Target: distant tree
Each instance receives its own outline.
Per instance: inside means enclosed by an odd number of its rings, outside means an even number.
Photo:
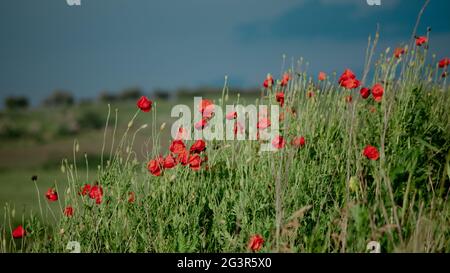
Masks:
[[[155,89],[153,93],[156,99],[161,100],[168,100],[170,97],[170,92],[166,90],[160,89]]]
[[[179,99],[186,98],[190,98],[196,96],[201,96],[204,94],[201,92],[197,90],[199,89],[191,89],[183,87],[182,87],[178,89],[177,89],[176,93],[176,97]]]
[[[77,122],[81,128],[86,129],[99,129],[103,127],[104,123],[104,122],[99,114],[100,113],[95,112],[91,110],[85,110],[80,112],[77,118]]]
[[[221,93],[222,92],[222,88],[213,87],[205,86],[201,86],[197,88],[196,87],[196,92],[201,93],[199,94],[205,95],[217,93]]]
[[[27,98],[23,96],[18,96],[16,97],[13,96],[5,98],[5,105],[6,109],[11,110],[24,109],[28,108],[29,104],[29,102]]]
[[[130,88],[128,88],[122,91],[119,95],[119,99],[123,101],[134,100],[135,100],[139,99],[142,95],[143,93],[140,88],[134,87]]]
[[[79,100],[79,104],[82,105],[92,105],[94,102],[92,98],[83,98]]]
[[[43,101],[44,106],[69,106],[74,104],[75,100],[73,96],[69,91],[61,90],[55,90],[52,94]]]
[[[259,96],[260,94],[260,88],[256,87],[258,88],[249,88],[245,89],[239,88],[235,88],[229,93],[240,94],[244,94],[248,95]]]
[[[118,100],[118,96],[107,91],[104,91],[100,93],[99,98],[98,98],[100,102],[102,102],[109,103],[114,102]]]

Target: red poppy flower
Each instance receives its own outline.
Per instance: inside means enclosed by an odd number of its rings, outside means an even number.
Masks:
[[[148,162],[147,167],[147,168],[152,175],[156,176],[160,176],[162,172],[162,163],[160,159],[159,158],[157,159],[153,159]]]
[[[282,106],[283,108],[284,103],[284,99],[285,97],[283,92],[278,92],[276,95],[276,101],[279,102],[281,108]]]
[[[348,69],[346,69],[340,77],[339,79],[339,83],[340,83],[349,79],[355,79],[356,77],[356,76],[353,72],[352,70]]]
[[[375,84],[372,88],[372,94],[376,102],[381,102],[384,93],[384,89],[382,85],[380,84]]]
[[[215,104],[211,101],[212,100],[207,99],[203,99],[199,102],[198,109],[200,113],[202,113],[210,106]]]
[[[188,163],[189,154],[188,154],[187,150],[182,151],[184,152],[179,153],[177,157],[177,161],[181,163],[184,166],[186,166]]]
[[[204,118],[202,119],[198,122],[194,124],[194,128],[198,130],[200,130],[205,129],[203,128],[207,126],[207,119]]]
[[[404,53],[405,55],[405,49],[403,48],[397,48],[394,50],[394,54],[395,58],[400,58]]]
[[[450,58],[445,58],[439,61],[439,68],[443,68],[449,66],[450,64]]]
[[[270,119],[265,117],[261,117],[258,122],[257,124],[257,128],[260,129],[265,129],[271,126],[271,123]]]
[[[169,147],[169,149],[172,153],[177,154],[181,153],[182,152],[187,148],[182,140],[174,140]]]
[[[46,198],[51,202],[57,201],[58,199],[58,195],[56,191],[52,188],[50,188],[46,193]]]
[[[214,104],[211,100],[207,99],[202,99],[199,104],[198,107],[199,112],[201,113],[204,118],[212,118],[212,117],[214,110]]]
[[[148,97],[142,96],[137,102],[137,107],[143,111],[144,112],[149,112],[151,109],[152,105],[152,101],[147,98]]]
[[[349,95],[345,97],[345,99],[347,103],[351,103],[352,101],[352,97],[353,96]]]
[[[198,140],[191,146],[190,151],[192,153],[200,153],[206,149],[206,144],[204,140],[200,139],[201,140]]]
[[[298,148],[304,147],[304,146],[306,143],[305,138],[302,136],[298,137],[295,137],[291,142],[292,145]]]
[[[92,187],[89,193],[89,197],[96,200],[96,204],[100,204],[102,202],[103,194],[103,190],[101,186],[100,185],[96,185]]]
[[[424,44],[428,42],[428,38],[425,36],[419,36],[421,37],[416,37],[416,45],[418,46],[422,46]]]
[[[269,73],[263,83],[263,86],[266,88],[271,88],[273,86],[274,82],[274,79],[273,78]]]
[[[360,94],[363,99],[366,99],[370,96],[371,92],[369,88],[364,87],[360,90]]]
[[[290,77],[289,73],[285,73],[283,76],[283,77],[280,84],[282,86],[287,86],[288,83],[290,79]]]
[[[375,161],[379,159],[379,153],[376,147],[369,145],[368,145],[364,148],[363,153],[363,155],[367,157],[368,159],[373,160]]]
[[[189,165],[189,166],[192,170],[196,171],[200,170],[202,161],[201,157],[197,154],[194,154],[190,156],[188,161]]]
[[[23,238],[26,234],[26,230],[21,226],[23,225],[19,225],[16,229],[13,230],[12,235],[14,239],[16,239]]]
[[[129,192],[129,194],[128,203],[133,204],[135,201],[135,193],[133,192]]]
[[[312,91],[308,91],[307,93],[307,97],[310,98],[314,97],[315,93]]]
[[[361,85],[360,84],[359,80],[356,79],[356,75],[349,69],[346,69],[340,77],[339,80],[339,84],[343,87],[347,89],[352,89],[357,88]]]
[[[72,217],[73,215],[73,207],[69,206],[68,205],[65,209],[64,207],[63,214],[68,217]]]
[[[250,239],[249,243],[248,244],[248,248],[253,251],[259,251],[262,247],[264,243],[264,240],[262,236],[258,234],[257,235],[253,235]]]
[[[319,72],[318,79],[319,81],[323,81],[326,80],[327,75],[325,75],[327,74],[323,72]]]
[[[226,114],[226,119],[228,120],[232,120],[237,118],[237,112],[235,111],[233,112],[229,112],[231,113]]]
[[[81,194],[83,196],[87,195],[90,191],[91,189],[91,185],[89,184],[85,184],[81,189],[80,195]]]
[[[170,154],[168,155],[164,158],[163,167],[163,168],[168,169],[174,168],[177,164],[177,163],[174,157]]]
[[[354,89],[359,87],[360,85],[360,81],[357,79],[353,79],[351,78],[346,80],[341,83],[341,86],[347,89]]]
[[[285,141],[283,137],[281,136],[276,136],[272,141],[272,146],[277,149],[283,149],[285,146]]]

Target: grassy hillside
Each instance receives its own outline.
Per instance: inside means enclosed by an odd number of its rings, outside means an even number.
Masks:
[[[110,104],[98,102],[80,104],[66,107],[39,107],[27,110],[7,111],[0,112],[0,202],[2,206],[7,203],[16,208],[17,214],[12,218],[14,225],[22,221],[22,216],[39,209],[35,188],[31,180],[32,175],[37,175],[39,179],[38,185],[40,192],[44,192],[54,184],[67,185],[67,176],[61,172],[61,163],[64,158],[73,158],[74,142],[78,143],[79,150],[76,155],[77,161],[84,162],[86,153],[89,165],[83,164],[77,167],[84,170],[88,168],[94,175],[101,161],[101,153],[108,114],[110,108],[110,119],[106,133],[105,146],[110,147],[112,143],[111,135],[115,125],[115,113],[117,109],[117,130],[122,131],[126,129],[129,121],[136,111],[136,101],[120,101]],[[176,119],[170,117],[170,111],[173,106],[179,103],[187,104],[192,107],[193,101],[185,95],[173,101],[156,101],[155,105],[158,112],[156,123],[158,127],[165,123],[169,124]],[[149,142],[151,128],[137,133],[134,147],[138,151],[137,156],[140,160],[146,159],[145,149],[152,150],[151,146],[145,145]],[[166,130],[162,132],[161,145],[169,145],[170,131]],[[151,122],[151,116],[140,115],[136,119],[136,123],[142,124]],[[241,99],[247,100],[256,98],[253,94],[243,94]],[[218,98],[221,94],[214,93],[206,95],[211,98]],[[5,217],[3,208],[0,212],[0,220]],[[202,96],[202,92],[196,95]],[[72,132],[69,127],[73,128]]]
[[[168,156],[170,123],[161,130],[161,124],[168,120],[170,106],[157,102],[150,113],[139,112],[131,126],[126,126],[137,109],[133,104],[118,112],[120,121],[115,135],[111,126],[106,132],[104,160],[94,156],[96,164],[104,162],[98,169],[92,168],[87,177],[83,156],[86,146],[101,152],[104,134],[99,131],[79,140],[79,149],[74,148],[76,161],[70,154],[60,167],[66,182],[61,182],[56,189],[60,198],[56,203],[49,203],[41,189],[41,206],[32,217],[22,219],[26,235],[21,239],[10,239],[14,227],[6,217],[2,225],[1,251],[64,252],[68,241],[79,241],[83,252],[248,252],[250,239],[258,233],[264,240],[260,252],[365,252],[368,241],[378,241],[383,252],[450,252],[450,213],[448,203],[450,176],[450,104],[449,91],[434,60],[426,61],[427,49],[417,46],[396,59],[389,50],[381,54],[372,69],[373,81],[365,81],[364,75],[357,75],[363,85],[372,89],[372,95],[365,99],[359,93],[360,88],[342,88],[334,77],[319,81],[305,73],[301,65],[285,69],[291,79],[286,87],[281,87],[279,82],[264,91],[264,97],[257,99],[256,104],[277,104],[276,93],[283,89],[285,96],[280,132],[286,143],[276,151],[259,153],[260,141],[206,141],[206,149],[200,156],[209,158],[197,172],[192,165],[165,169],[159,177],[148,173],[147,162],[159,155]],[[222,96],[213,99],[216,105],[233,104],[237,98],[228,97],[226,88]],[[97,189],[85,195],[79,193],[87,182]],[[49,228],[39,219],[42,215],[55,221]],[[69,205],[73,208],[73,216],[65,217],[62,210]],[[302,135],[306,144],[297,146],[290,142]],[[377,156],[363,152],[368,145],[375,147]],[[94,107],[96,111],[109,113],[102,107]],[[384,91],[381,96],[375,90],[381,87]],[[185,141],[188,149],[194,141]],[[112,114],[109,125],[115,123]],[[136,142],[135,135],[143,139]],[[135,196],[130,202],[130,192]]]

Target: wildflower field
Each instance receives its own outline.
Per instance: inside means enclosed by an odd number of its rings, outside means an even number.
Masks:
[[[29,187],[36,190],[37,209],[18,224],[11,220],[17,212],[9,205],[5,206],[0,228],[0,252],[67,252],[68,242],[78,242],[82,252],[367,252],[368,242],[377,242],[381,252],[450,252],[450,210],[449,206],[450,172],[450,98],[446,80],[449,59],[428,53],[429,37],[427,33],[403,45],[375,54],[378,34],[369,43],[364,73],[359,76],[344,66],[338,74],[325,71],[317,75],[308,75],[303,59],[284,66],[281,75],[261,77],[261,97],[252,102],[230,95],[226,82],[219,98],[205,98],[190,110],[201,115],[192,129],[181,128],[175,140],[170,137],[171,124],[162,122],[158,116],[170,112],[160,109],[160,103],[143,97],[135,104],[135,113],[124,116],[110,108],[104,110],[107,115],[104,134],[97,148],[102,156],[92,164],[88,155],[80,155],[80,142],[73,143],[73,155],[61,161],[60,180],[52,184],[34,176],[30,181]],[[186,140],[182,134],[207,129],[218,117],[214,115],[215,107],[247,103],[280,106],[279,135],[267,141],[260,139],[259,133],[270,130],[275,119],[267,113],[258,115],[258,136],[256,140]],[[247,134],[246,125],[237,122],[238,112],[229,112],[221,119],[234,123],[234,134]],[[264,141],[272,145],[274,151],[260,152]],[[146,139],[146,145],[135,145],[137,135]],[[117,126],[117,119],[126,120],[127,126]],[[46,183],[47,191],[40,191],[41,183]]]

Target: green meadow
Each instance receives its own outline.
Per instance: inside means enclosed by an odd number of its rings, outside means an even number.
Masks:
[[[319,82],[316,75],[309,75],[302,61],[282,70],[290,75],[289,85],[282,87],[277,80],[272,87],[262,89],[262,96],[254,97],[234,94],[226,84],[221,94],[203,95],[218,105],[237,104],[278,105],[275,94],[283,90],[285,97],[279,131],[285,142],[277,151],[260,153],[261,141],[232,141],[222,140],[206,141],[206,150],[201,153],[208,158],[198,171],[180,163],[173,168],[165,168],[159,176],[152,175],[147,168],[148,161],[169,154],[171,124],[170,109],[177,103],[187,104],[195,112],[192,98],[176,101],[155,101],[150,113],[139,111],[134,101],[116,105],[93,104],[54,109],[42,108],[25,111],[2,113],[2,119],[8,119],[28,133],[18,139],[10,138],[0,143],[0,201],[7,204],[2,212],[0,235],[0,252],[67,252],[68,241],[79,241],[82,252],[249,252],[249,240],[258,233],[264,240],[259,252],[366,252],[369,241],[379,242],[382,252],[450,252],[450,213],[449,206],[450,166],[450,95],[442,70],[424,46],[412,46],[399,58],[393,57],[393,48],[376,54],[373,44],[369,49],[364,75],[356,75],[362,85],[370,88],[379,83],[385,92],[376,101],[374,93],[364,100],[359,93],[360,87],[347,89],[338,84],[338,79],[345,66],[338,73],[328,72],[328,78]],[[83,195],[79,192],[87,184],[102,188],[100,201],[90,194]],[[55,202],[49,202],[44,195],[49,188],[54,188],[60,198]],[[369,144],[379,152],[377,158],[370,158],[362,153]],[[12,239],[11,232],[20,224],[26,232],[22,238]],[[290,142],[301,135],[307,142],[299,148]],[[72,120],[78,120],[79,132],[72,134]],[[62,210],[70,205],[74,214],[66,217]],[[194,141],[184,141],[188,150]],[[131,191],[135,198],[131,203],[129,198]],[[33,175],[39,176],[35,182],[30,179]]]

